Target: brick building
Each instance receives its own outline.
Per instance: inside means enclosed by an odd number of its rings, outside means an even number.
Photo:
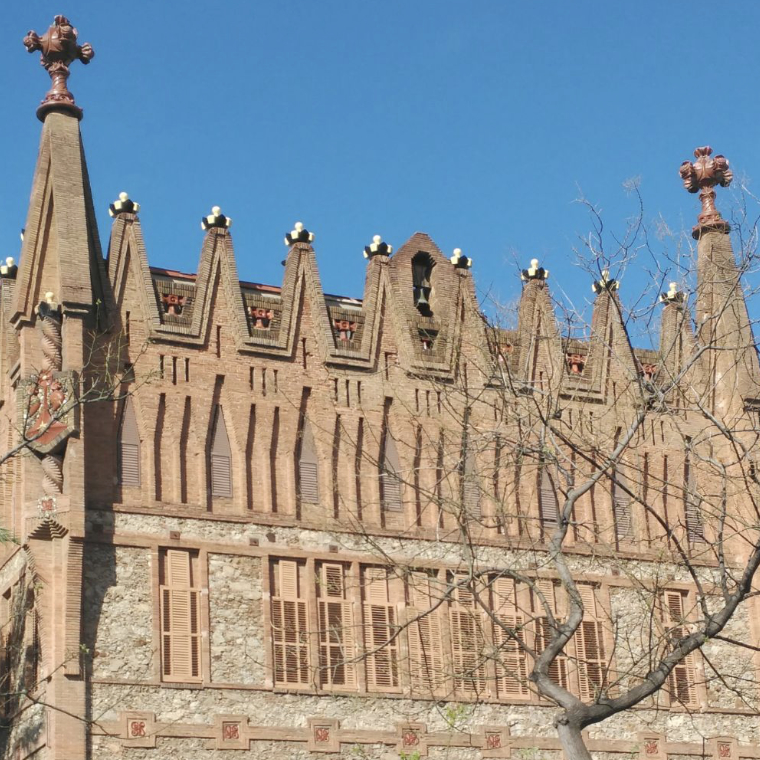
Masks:
[[[705,217],[697,228],[696,336],[685,297],[676,287],[662,296],[659,350],[631,348],[614,282],[606,273],[594,283],[596,297],[588,336],[566,339],[555,322],[546,271],[534,263],[526,270],[516,330],[492,330],[479,312],[467,257],[445,257],[427,234],[417,233],[394,253],[378,238],[369,247],[363,299],[323,294],[311,235],[298,224],[289,236],[281,286],[239,281],[228,220],[217,208],[205,220],[197,275],[149,267],[136,203],[123,194],[111,207],[113,222],[105,258],[102,254],[75,107],[53,100],[41,110],[42,135],[19,266],[7,265],[0,276],[0,453],[30,443],[2,465],[2,523],[19,541],[1,546],[0,607],[2,612],[4,757],[76,760],[120,756],[134,760],[236,756],[320,757],[557,758],[563,756],[553,721],[557,711],[528,678],[533,661],[493,619],[494,614],[539,651],[550,639],[543,600],[561,619],[569,604],[546,550],[573,485],[593,475],[640,415],[635,435],[595,485],[578,498],[564,548],[585,607],[584,622],[551,667],[550,678],[587,703],[638,674],[634,638],[662,626],[683,636],[695,598],[695,579],[715,581],[718,526],[710,509],[715,461],[751,472],[760,372],[726,225]],[[598,758],[760,758],[754,652],[714,640],[676,665],[658,696],[586,729],[587,744]],[[756,599],[739,606],[726,635],[758,643]],[[747,457],[723,455],[727,442],[704,437],[722,424],[739,433]],[[724,488],[731,515],[741,514],[749,492],[738,475]],[[750,555],[734,519],[729,558],[739,564]],[[637,611],[645,586],[657,597],[648,625]],[[563,425],[571,432],[555,447],[545,436]],[[533,586],[500,571],[510,567],[536,580]]]

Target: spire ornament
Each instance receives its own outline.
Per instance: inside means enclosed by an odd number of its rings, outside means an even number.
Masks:
[[[41,64],[48,72],[52,81],[52,86],[37,109],[37,117],[42,121],[50,110],[63,110],[81,119],[83,114],[82,109],[76,105],[73,94],[68,90],[69,65],[78,59],[87,65],[94,56],[93,48],[88,42],[81,46],[77,44],[78,31],[65,16],[55,15],[53,23],[45,34],[40,36],[34,31],[30,31],[22,42],[29,53],[41,51]]]
[[[659,299],[661,303],[668,303],[683,304],[686,297],[684,292],[678,289],[678,282],[669,282],[669,291],[661,293]]]
[[[613,293],[619,289],[619,283],[617,280],[610,278],[610,273],[608,269],[604,269],[601,273],[601,278],[598,280],[593,282],[591,287],[593,292],[598,295],[604,292]]]
[[[705,146],[694,149],[695,162],[686,161],[681,164],[679,172],[686,190],[691,193],[699,193],[699,198],[702,204],[702,210],[698,217],[698,223],[692,230],[693,238],[698,239],[703,232],[713,230],[728,233],[730,229],[729,224],[721,216],[715,205],[715,186],[728,187],[733,179],[728,160],[722,154],[711,157],[713,152],[711,146]]]
[[[543,281],[547,280],[549,276],[549,270],[539,267],[539,260],[535,258],[531,260],[529,269],[521,270],[520,276],[522,281],[536,280]]]

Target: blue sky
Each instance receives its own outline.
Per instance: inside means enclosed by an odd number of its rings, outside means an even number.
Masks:
[[[535,255],[551,270],[553,285],[582,301],[590,298],[589,278],[574,266],[572,249],[591,225],[586,211],[574,201],[582,193],[601,208],[607,229],[621,229],[637,207],[622,185],[627,178],[640,177],[647,221],[663,216],[674,230],[692,227],[698,211],[697,199],[683,191],[677,169],[697,145],[709,144],[729,158],[735,173],[760,183],[756,81],[760,2],[638,1],[634,3],[488,0],[278,1],[203,3],[192,0],[119,4],[77,0],[38,0],[6,6],[0,44],[0,69],[5,80],[0,192],[0,241],[3,256],[18,253],[18,231],[24,223],[40,128],[34,111],[50,80],[20,42],[29,28],[44,32],[56,12],[68,15],[97,53],[89,68],[74,63],[70,85],[85,113],[82,127],[103,245],[109,237],[108,204],[124,189],[139,203],[150,264],[195,272],[202,238],[198,220],[216,203],[234,219],[233,234],[241,279],[280,284],[285,234],[298,219],[317,234],[315,243],[325,291],[361,296],[365,264],[360,252],[376,232],[396,247],[417,230],[427,231],[447,255],[456,246],[475,259],[474,272],[479,289],[507,302],[519,292],[514,260],[524,265]],[[625,273],[621,296],[633,300],[646,283],[643,269]],[[722,191],[719,205],[726,210],[730,195]]]

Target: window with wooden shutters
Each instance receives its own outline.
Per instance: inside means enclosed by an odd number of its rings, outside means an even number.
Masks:
[[[684,463],[684,500],[686,524],[689,543],[700,543],[705,541],[703,517],[701,507],[701,499],[698,492],[691,451],[687,451]]]
[[[394,439],[390,433],[386,431],[383,447],[382,465],[380,475],[381,499],[385,522],[390,527],[396,527],[402,524],[402,514],[403,510],[402,493],[401,467]]]
[[[607,666],[604,647],[603,628],[596,600],[596,593],[593,586],[586,584],[578,584],[578,589],[584,608],[584,617],[575,634],[576,654],[578,662],[579,692],[580,698],[586,701],[595,700],[607,689]]]
[[[534,591],[533,600],[535,635],[535,650],[540,653],[546,648],[553,637],[554,632],[544,606],[537,594]],[[540,579],[535,582],[537,588],[543,595],[557,623],[561,622],[561,617],[564,612],[563,588],[551,580]],[[559,653],[549,667],[549,674],[553,681],[566,689],[568,686],[568,677],[567,658],[564,653]]]
[[[216,410],[210,452],[210,476],[212,496],[228,498],[232,496],[231,458],[231,449],[221,404],[217,405]]]
[[[369,567],[363,569],[362,579],[363,595],[363,632],[367,686],[369,691],[397,691],[399,686],[399,651],[397,629],[396,605],[391,602],[388,573],[385,568]]]
[[[274,680],[276,684],[301,685],[310,685],[309,637],[308,633],[307,600],[303,594],[304,584],[305,565],[296,561],[288,560],[273,561],[271,572],[272,586],[271,615],[273,642]]]
[[[695,654],[691,653],[674,667],[668,678],[668,688],[671,704],[681,704],[687,706],[693,706],[697,704],[696,682],[694,662]],[[663,595],[663,621],[665,626],[667,640],[674,643],[687,636],[689,632],[685,622],[685,594],[679,591],[666,591]]]
[[[304,420],[301,435],[298,465],[298,488],[300,497],[302,501],[315,504],[319,502],[318,475],[318,463],[313,433],[308,420]]]
[[[612,473],[612,499],[613,513],[615,524],[616,536],[619,541],[631,540],[633,536],[631,514],[631,504],[629,495],[626,490],[627,486],[627,481],[622,467],[618,466]]]
[[[409,657],[412,690],[423,694],[429,694],[437,692],[445,682],[441,616],[440,608],[433,609],[442,596],[436,578],[424,572],[412,572],[408,579],[408,620],[412,621],[408,627]]]
[[[198,586],[199,558],[197,553],[183,550],[167,550],[160,554],[160,604],[162,672],[163,680],[176,682],[201,681],[200,626],[200,590]]]
[[[545,537],[549,537],[550,532],[557,526],[559,517],[557,472],[554,466],[547,464],[541,464],[539,471],[539,504],[541,524]]]
[[[322,563],[318,568],[318,583],[317,587],[319,622],[319,656],[320,682],[323,687],[336,686],[352,688],[356,687],[355,636],[352,603],[347,600],[346,587],[346,566],[336,563]]]
[[[454,687],[459,693],[471,695],[482,695],[486,687],[486,670],[484,621],[481,608],[477,605],[473,591],[466,585],[455,585],[449,607],[449,615],[454,671]],[[464,580],[464,576],[455,576],[450,580],[455,584],[459,584]]]
[[[468,450],[463,454],[462,489],[465,512],[468,518],[477,520],[481,518],[482,514],[481,509],[481,490],[477,471],[475,455],[474,451]]]
[[[139,487],[141,483],[140,474],[140,440],[135,411],[131,398],[127,397],[124,404],[119,431],[118,444],[118,465],[119,481],[122,486]]]
[[[496,652],[496,689],[499,697],[508,698],[528,698],[530,694],[527,679],[527,655],[520,643],[525,641],[524,632],[525,619],[518,605],[515,582],[511,579],[501,577],[494,579],[491,585],[491,608],[498,620],[493,622],[493,642]]]

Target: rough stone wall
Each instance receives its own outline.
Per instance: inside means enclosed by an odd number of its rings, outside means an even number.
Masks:
[[[212,682],[247,684],[263,684],[265,659],[264,650],[268,643],[264,634],[262,607],[262,583],[261,562],[260,558],[213,554],[209,554],[208,561],[209,588],[211,675]]]
[[[158,642],[153,642],[152,613],[153,596],[150,552],[144,549],[89,544],[86,549],[84,567],[84,604],[83,627],[84,642],[90,651],[93,677],[147,680],[152,677]]]

